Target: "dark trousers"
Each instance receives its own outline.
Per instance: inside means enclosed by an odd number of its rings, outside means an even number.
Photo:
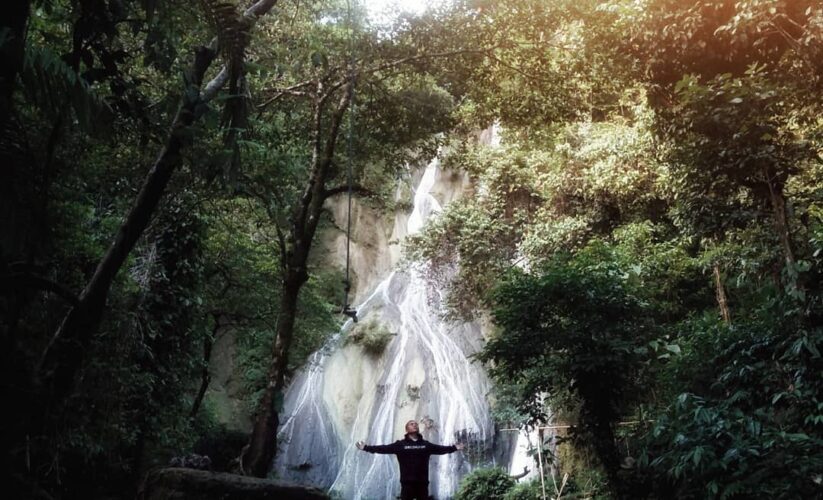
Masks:
[[[401,483],[401,500],[429,500],[428,489],[428,482],[420,482],[406,481]]]

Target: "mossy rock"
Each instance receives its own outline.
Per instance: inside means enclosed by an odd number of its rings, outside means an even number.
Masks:
[[[381,355],[396,334],[391,332],[386,325],[378,321],[372,320],[356,325],[348,335],[347,342],[361,346],[366,353],[373,356],[377,356]]]

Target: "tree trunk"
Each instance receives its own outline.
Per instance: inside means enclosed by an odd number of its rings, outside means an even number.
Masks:
[[[310,176],[296,212],[290,236],[291,251],[287,252],[284,264],[283,292],[280,305],[276,335],[265,393],[259,407],[248,446],[242,451],[241,466],[244,473],[260,477],[266,477],[276,452],[276,436],[279,423],[279,408],[281,404],[290,347],[293,339],[299,293],[308,276],[306,265],[327,194],[325,186],[335,150],[341,121],[351,101],[353,83],[349,82],[345,87],[339,102],[331,118],[327,139],[324,145],[321,136],[323,125],[323,108],[334,90],[317,99],[314,112],[312,169]]]
[[[597,416],[593,416],[589,422],[582,422],[588,427],[594,438],[594,450],[604,468],[608,481],[610,489],[616,498],[626,498],[623,493],[624,489],[618,473],[620,469],[620,461],[613,428],[613,423],[610,419]]]
[[[201,46],[196,52],[194,63],[188,75],[189,88],[185,93],[172,125],[166,144],[148,174],[138,195],[120,227],[109,249],[97,266],[91,279],[80,295],[78,303],[69,310],[47,348],[40,363],[39,373],[44,384],[51,407],[59,406],[69,394],[73,386],[75,376],[83,361],[91,339],[101,320],[110,288],[115,277],[148,224],[164,192],[172,173],[180,165],[188,128],[196,120],[201,102],[198,96],[203,77],[215,56],[215,51]]]
[[[782,185],[776,185],[769,177],[767,181],[773,211],[775,226],[784,253],[784,257],[787,264],[793,266],[795,262],[795,258],[793,248],[791,241],[789,226],[786,211],[786,205]]]
[[[303,272],[289,272],[283,283],[283,292],[280,303],[280,312],[273,351],[267,379],[268,384],[259,406],[249,444],[244,451],[241,462],[244,474],[262,477],[267,475],[277,447],[276,436],[279,423],[279,407],[282,401],[282,394],[285,383],[285,374],[288,361],[288,354],[293,337],[299,292],[308,277],[304,266],[300,266]]]
[[[201,373],[201,383],[188,418],[194,419],[199,410],[211,380],[210,371],[210,361],[214,340],[217,336],[220,326],[219,316],[215,315],[215,321],[211,336],[204,339],[203,366]]]
[[[731,324],[730,313],[726,292],[723,282],[719,264],[715,263],[713,266],[713,273],[715,285],[716,299],[720,310],[721,316],[725,324],[727,325]]]

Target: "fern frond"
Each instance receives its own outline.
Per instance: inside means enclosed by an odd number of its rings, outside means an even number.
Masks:
[[[242,71],[242,66],[245,56],[245,51],[249,43],[251,23],[240,11],[236,3],[226,0],[201,0],[205,13],[217,31],[218,45],[227,62],[232,80],[236,81]]]
[[[20,74],[24,91],[31,102],[51,117],[55,118],[72,110],[80,128],[89,132],[99,131],[102,119],[111,116],[111,111],[107,103],[89,87],[85,80],[55,53],[46,47],[28,46],[25,53],[23,69]]]
[[[230,159],[224,167],[224,176],[230,182],[237,177],[240,166],[240,153],[239,140],[247,126],[247,116],[248,110],[244,92],[246,88],[244,76],[245,52],[250,40],[250,33],[254,19],[244,16],[235,3],[225,0],[201,0],[204,10],[217,31],[219,49],[225,59],[229,75],[229,97],[225,102],[224,112],[226,119],[224,142],[226,149],[231,152]]]

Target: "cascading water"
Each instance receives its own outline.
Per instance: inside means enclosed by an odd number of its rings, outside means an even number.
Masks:
[[[440,297],[432,293],[424,280],[422,263],[390,274],[357,309],[360,323],[377,322],[395,335],[381,356],[369,356],[357,345],[345,342],[347,332],[355,326],[349,321],[324,349],[314,354],[309,364],[295,379],[286,394],[283,415],[287,416],[278,434],[280,446],[274,468],[277,476],[294,482],[326,488],[345,499],[394,498],[399,492],[399,474],[395,457],[362,452],[354,446],[360,439],[372,444],[390,443],[402,437],[404,422],[417,418],[424,438],[435,443],[452,444],[459,438],[469,442],[464,452],[432,457],[430,464],[430,491],[437,498],[448,498],[453,495],[459,481],[474,465],[492,462],[494,429],[486,396],[491,386],[482,366],[467,359],[481,347],[482,335],[479,323],[443,322]],[[407,225],[407,234],[417,233],[429,217],[441,209],[431,192],[439,168],[436,159],[426,169],[414,196],[414,208]]]

